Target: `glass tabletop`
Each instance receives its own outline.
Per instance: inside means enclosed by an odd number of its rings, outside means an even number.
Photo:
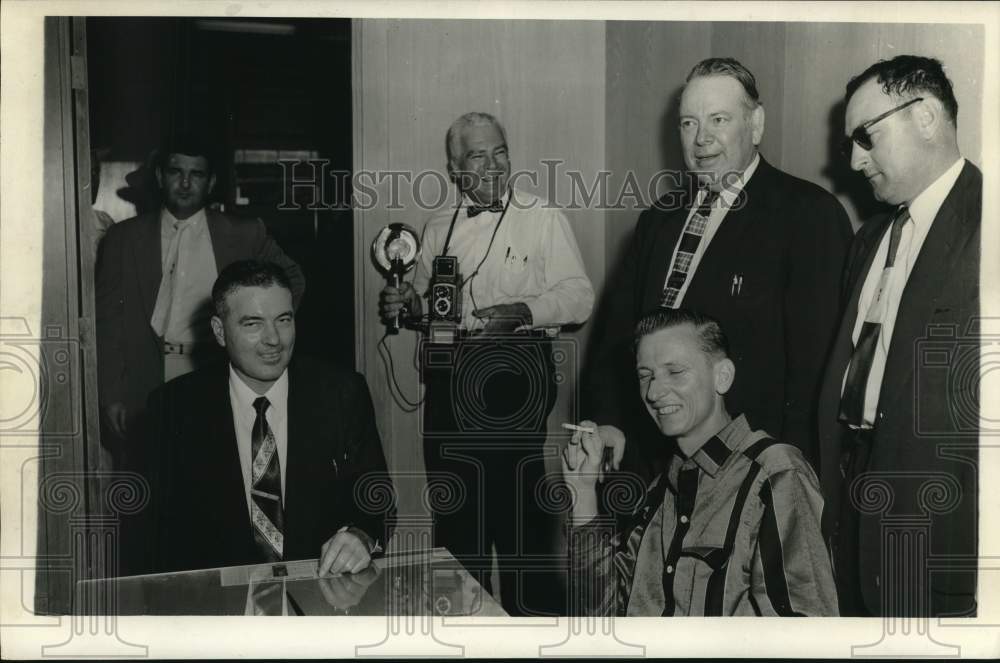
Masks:
[[[398,553],[375,560],[368,568],[355,574],[330,574],[318,578],[316,559],[84,581],[77,582],[75,612],[80,614],[155,615],[275,615],[300,616],[335,615],[370,616],[397,615],[505,616],[503,609],[472,575],[443,548],[432,550]]]

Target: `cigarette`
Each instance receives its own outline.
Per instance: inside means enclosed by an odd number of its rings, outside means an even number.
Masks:
[[[594,433],[595,429],[591,427],[580,426],[570,423],[562,423],[562,427],[567,430],[578,431],[588,433]]]

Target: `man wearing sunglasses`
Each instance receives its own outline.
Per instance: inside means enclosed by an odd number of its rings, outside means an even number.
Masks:
[[[869,181],[876,199],[892,206],[887,215],[866,222],[856,235],[848,260],[844,313],[821,389],[819,411],[821,455],[820,471],[825,500],[824,522],[831,541],[843,616],[975,615],[979,369],[978,331],[971,325],[979,313],[979,261],[982,177],[978,169],[960,156],[957,139],[957,103],[950,83],[937,59],[905,55],[876,63],[847,84],[844,146],[851,166]],[[907,518],[913,545],[891,533]],[[928,546],[920,556],[917,545]]]

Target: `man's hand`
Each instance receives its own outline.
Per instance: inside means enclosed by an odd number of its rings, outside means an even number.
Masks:
[[[603,458],[606,447],[612,451],[611,466],[618,470],[625,446],[625,435],[614,426],[599,426],[594,422],[585,420],[579,423],[579,427],[595,429],[593,433],[576,431],[563,451],[562,460],[563,477],[571,489],[573,496],[573,521],[575,525],[582,525],[597,515],[596,482],[604,480]]]
[[[379,577],[379,571],[376,566],[372,565],[356,574],[350,574],[318,579],[320,590],[328,604],[335,608],[345,610],[357,605],[364,596],[370,585]]]
[[[482,333],[489,334],[505,334],[510,333],[523,326],[531,326],[533,319],[529,306],[521,301],[515,303],[501,304],[473,311],[473,316],[482,319],[486,319],[486,325]]]
[[[422,305],[421,298],[410,282],[403,282],[399,288],[388,285],[381,291],[379,308],[381,316],[384,322],[390,322],[406,308],[405,316],[418,319],[422,314]]]
[[[355,573],[369,565],[371,558],[368,547],[357,535],[345,530],[337,533],[322,545],[318,574],[322,576],[328,573]]]
[[[126,414],[127,416],[126,406],[120,402],[115,402],[105,407],[105,415],[114,433],[120,438],[124,439],[126,435]]]

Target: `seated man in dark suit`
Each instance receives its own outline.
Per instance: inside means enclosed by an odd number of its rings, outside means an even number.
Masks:
[[[393,512],[394,498],[377,505],[360,504],[357,494],[393,495],[365,378],[312,359],[293,361],[295,326],[291,287],[281,268],[271,263],[237,261],[222,270],[211,291],[216,311],[210,322],[217,342],[227,350],[228,362],[186,374],[157,389],[150,398],[151,445],[153,449],[144,466],[152,488],[150,552],[146,570],[159,572],[260,563],[320,557],[319,572],[360,572],[380,550],[387,536],[383,520]],[[357,490],[360,482],[372,482],[369,491]]]

